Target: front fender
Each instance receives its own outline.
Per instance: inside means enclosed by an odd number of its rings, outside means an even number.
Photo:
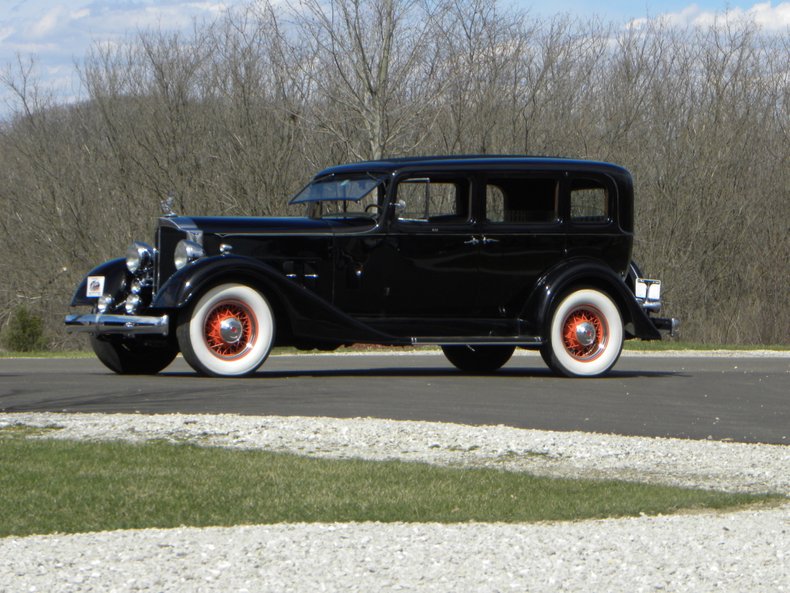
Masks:
[[[259,261],[234,255],[204,257],[173,273],[160,288],[151,304],[151,308],[174,309],[181,309],[190,302],[196,294],[200,293],[203,289],[229,279],[238,282],[250,277],[256,283],[264,281],[269,285],[276,286],[286,280],[277,270]]]
[[[304,286],[284,276],[282,272],[258,260],[236,255],[223,255],[202,258],[176,272],[159,289],[152,304],[152,308],[169,310],[182,309],[207,288],[225,282],[239,282],[246,283],[262,291],[273,303],[277,312],[287,315],[291,330],[295,336],[305,336],[312,339],[321,338],[334,342],[386,342],[394,339],[350,317]]]
[[[87,297],[87,290],[88,278],[94,276],[99,276],[104,277],[104,288],[103,293],[115,296],[126,289],[130,275],[126,267],[126,262],[125,258],[117,258],[106,262],[94,268],[86,275],[78,286],[73,295],[71,302],[71,306],[92,306],[96,304],[97,297]]]
[[[576,288],[591,287],[605,292],[613,299],[620,309],[627,332],[633,336],[647,340],[661,339],[661,335],[637,301],[622,277],[608,266],[596,260],[575,259],[563,263],[542,276],[523,310],[523,318],[536,329],[543,330],[549,322],[554,307],[564,295]]]

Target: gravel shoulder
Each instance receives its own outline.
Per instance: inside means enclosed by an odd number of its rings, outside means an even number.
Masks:
[[[232,528],[149,530],[0,539],[0,593],[22,591],[572,591],[790,591],[790,503],[776,508],[717,513],[526,525],[341,524],[246,526]],[[609,477],[734,491],[790,493],[790,448],[782,446],[526,430],[500,426],[467,426],[441,423],[356,419],[184,415],[0,414],[0,425],[59,426],[47,438],[142,441],[160,439],[216,446],[263,449],[334,458],[396,459],[456,466],[492,467],[557,476]]]
[[[472,426],[438,422],[398,421],[370,418],[344,419],[330,418],[229,415],[185,415],[15,413],[0,415],[0,425],[19,424],[38,427],[58,427],[45,438],[142,441],[157,439],[175,442],[192,442],[204,445],[287,452],[327,458],[409,461],[472,467],[492,467],[552,476],[603,477],[741,492],[774,492],[790,496],[790,450],[787,446],[662,438],[633,437],[576,432],[559,432],[524,429],[502,426]]]

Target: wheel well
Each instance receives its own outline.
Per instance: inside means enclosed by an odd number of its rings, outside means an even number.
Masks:
[[[544,322],[550,323],[551,319],[551,314],[564,297],[577,290],[590,289],[597,290],[607,295],[614,302],[617,307],[622,319],[624,327],[633,321],[630,311],[622,292],[615,287],[608,280],[598,277],[589,277],[587,278],[577,279],[563,287],[562,289],[552,301],[546,312],[547,314]],[[630,331],[626,330],[630,335]]]
[[[284,299],[278,290],[254,274],[234,272],[213,275],[211,281],[204,284],[192,294],[179,314],[189,307],[193,303],[200,299],[206,292],[219,285],[231,283],[246,285],[258,291],[265,297],[272,309],[276,325],[275,343],[284,336],[291,336],[292,332],[290,315],[284,304]]]

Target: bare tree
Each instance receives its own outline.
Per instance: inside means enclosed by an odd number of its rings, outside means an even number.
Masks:
[[[440,48],[437,43],[442,18],[446,10],[442,3],[413,0],[304,0],[297,6],[292,6],[290,17],[298,31],[291,44],[297,44],[304,38],[310,50],[299,65],[310,81],[310,115],[316,127],[340,144],[345,152],[353,158],[379,158],[393,151],[410,151],[406,138],[414,138],[415,124],[441,91],[443,81],[436,73]]]
[[[195,214],[284,214],[287,197],[319,166],[342,161],[419,153],[512,152],[607,159],[626,165],[635,175],[637,198],[636,258],[647,272],[664,279],[668,313],[683,318],[686,338],[705,342],[786,343],[790,318],[786,282],[790,210],[790,43],[786,35],[764,34],[754,23],[721,21],[708,28],[676,28],[654,19],[630,28],[563,17],[542,20],[496,0],[304,0],[289,6],[261,1],[228,13],[213,23],[196,23],[191,34],[141,30],[118,46],[96,46],[80,65],[83,101],[61,106],[36,79],[34,63],[23,59],[0,74],[0,84],[15,113],[0,128],[0,325],[17,304],[32,305],[45,316],[58,345],[67,343],[59,331],[62,312],[75,283],[94,264],[119,254],[129,240],[148,236],[163,196],[175,193],[180,211]]]

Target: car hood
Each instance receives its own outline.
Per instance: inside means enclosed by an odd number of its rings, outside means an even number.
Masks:
[[[166,217],[160,219],[160,226],[171,227],[187,232],[199,232],[216,235],[263,234],[324,234],[344,231],[359,225],[347,221],[337,220],[322,220],[303,217],[181,217]]]

